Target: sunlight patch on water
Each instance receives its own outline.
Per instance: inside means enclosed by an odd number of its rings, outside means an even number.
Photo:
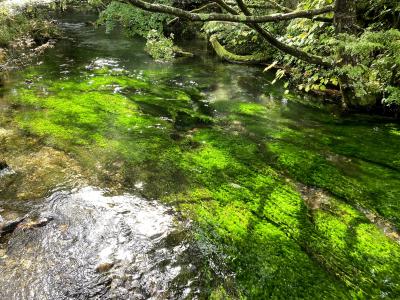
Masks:
[[[55,219],[46,226],[29,230],[18,229],[10,241],[6,257],[0,260],[2,275],[0,279],[0,286],[6,286],[8,281],[13,283],[8,289],[0,291],[0,299],[23,299],[31,297],[45,299],[58,299],[94,297],[125,299],[164,299],[169,297],[178,298],[188,291],[196,280],[196,272],[188,272],[193,269],[190,254],[190,246],[186,241],[176,237],[185,231],[185,226],[177,221],[172,210],[153,201],[130,195],[106,196],[104,191],[89,187],[70,192],[56,192],[49,198],[38,213],[40,217],[50,216]]]

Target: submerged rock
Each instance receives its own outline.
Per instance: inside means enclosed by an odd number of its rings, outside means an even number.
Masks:
[[[0,161],[0,178],[4,176],[14,174],[13,168],[12,170],[5,161]]]
[[[42,147],[38,149],[23,149],[28,146],[23,145],[18,149],[6,148],[3,153],[7,160],[8,164],[3,164],[3,170],[0,165],[0,193],[4,199],[9,199],[28,200],[42,197],[57,186],[61,182],[69,182],[73,185],[77,182],[83,182],[80,175],[81,170],[76,161],[63,152],[50,147]],[[18,145],[23,137],[17,135],[9,137],[7,141],[9,144],[14,143]],[[33,141],[31,147],[37,147]],[[3,149],[0,144],[0,151]],[[14,175],[10,176],[4,177],[7,175]]]
[[[2,171],[4,169],[8,168],[8,166],[6,162],[4,161],[0,161],[0,171]]]
[[[7,234],[11,233],[15,230],[16,230],[19,225],[26,219],[26,217],[22,217],[22,218],[12,221],[8,222],[0,223],[0,237],[1,237]],[[0,220],[1,222],[1,218]]]

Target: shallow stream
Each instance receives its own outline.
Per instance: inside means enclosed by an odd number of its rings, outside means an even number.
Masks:
[[[187,46],[197,52],[195,57],[166,64],[152,61],[144,51],[144,41],[131,39],[115,32],[107,36],[102,29],[88,25],[93,16],[76,14],[61,19],[60,23],[67,36],[35,61],[33,65],[10,75],[4,88],[0,89],[0,212],[2,224],[25,217],[12,233],[3,234],[0,239],[0,299],[227,299],[231,298],[264,299],[396,299],[400,298],[400,177],[400,125],[393,119],[360,115],[340,116],[334,109],[271,84],[272,76],[255,67],[225,64],[208,55],[206,45]]]

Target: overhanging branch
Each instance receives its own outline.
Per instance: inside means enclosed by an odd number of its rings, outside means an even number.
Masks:
[[[265,63],[268,61],[270,61],[270,57],[264,55],[260,53],[257,53],[249,55],[238,55],[231,52],[225,49],[218,41],[215,35],[210,36],[210,42],[214,50],[221,59],[234,63],[252,64],[256,64]]]
[[[333,11],[333,6],[331,5],[319,9],[295,11],[288,13],[282,13],[259,16],[251,16],[214,13],[207,14],[203,13],[194,13],[182,9],[160,4],[154,4],[139,0],[126,0],[124,1],[144,10],[152,12],[163,13],[186,19],[193,21],[199,21],[203,22],[208,21],[223,21],[239,23],[264,23],[282,21],[300,18],[305,18],[312,19],[313,17]]]
[[[230,14],[207,14],[208,18],[204,18],[205,14],[199,14],[164,5],[153,4],[140,0],[124,0],[124,1],[144,10],[172,15],[194,21],[208,22],[209,21],[227,21],[239,23],[243,23],[255,30],[270,44],[279,50],[285,53],[293,56],[308,63],[330,67],[331,65],[318,56],[310,54],[292,46],[286,44],[280,41],[276,38],[268,31],[262,28],[257,22],[262,18],[279,18],[275,21],[297,18],[300,18],[299,15],[304,15],[306,11],[308,16],[312,19],[318,14],[332,11],[333,7],[332,6],[328,6],[322,9],[304,11],[300,11],[284,14],[275,14],[267,16],[251,16],[251,14],[242,0],[235,0],[241,10],[246,15],[240,15],[237,11],[222,0],[215,0],[213,1]],[[254,20],[252,22],[248,20]]]
[[[331,66],[326,62],[320,57],[315,55],[310,54],[299,49],[283,43],[274,37],[270,32],[263,28],[258,24],[248,24],[255,30],[265,39],[273,46],[285,53],[289,54],[297,58],[312,64],[327,66]],[[250,16],[252,14],[242,0],[236,0],[237,4],[240,9],[246,16]]]
[[[203,11],[214,8],[219,8],[219,5],[217,3],[213,2],[206,4],[205,5],[198,8],[194,9],[189,12],[194,13],[195,13]],[[173,24],[179,20],[179,17],[175,17],[175,18],[171,20],[166,24],[169,26]]]
[[[263,4],[247,4],[247,7],[254,9],[274,9],[283,12],[290,12],[294,10],[292,10],[284,6],[283,6],[276,2],[272,0],[266,0],[267,3]],[[226,3],[231,6],[237,6],[237,3],[233,1],[227,1]]]

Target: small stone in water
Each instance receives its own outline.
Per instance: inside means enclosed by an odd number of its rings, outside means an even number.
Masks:
[[[114,265],[114,263],[110,262],[103,262],[105,263],[101,263],[98,265],[97,266],[95,270],[97,271],[95,272],[103,273],[109,271]]]
[[[0,171],[4,169],[8,168],[8,164],[4,161],[0,161]]]
[[[44,217],[34,221],[30,221],[19,226],[20,229],[24,230],[28,229],[32,229],[36,228],[43,227],[53,220],[55,219],[52,217]]]

